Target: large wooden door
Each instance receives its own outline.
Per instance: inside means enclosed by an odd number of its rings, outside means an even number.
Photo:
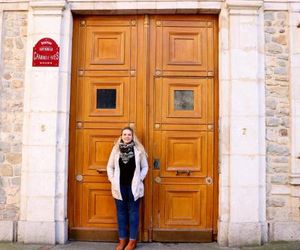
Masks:
[[[153,240],[160,241],[194,241],[203,242],[212,240],[214,226],[213,221],[214,212],[213,207],[215,178],[214,167],[214,144],[216,127],[215,112],[215,65],[214,48],[216,23],[213,18],[202,16],[157,16],[151,19],[151,30],[150,37],[151,41],[150,56],[151,68],[150,73],[152,77],[150,83],[150,106],[154,108],[150,110],[150,138],[149,142],[153,165],[152,175],[153,203],[152,218]]]
[[[149,173],[145,182],[145,195],[141,208],[140,239],[160,241],[211,241],[216,228],[217,199],[216,162],[217,119],[216,100],[217,91],[216,64],[216,18],[212,16],[198,15],[171,15],[157,16],[113,16],[75,17],[74,26],[71,107],[68,213],[69,223],[69,238],[79,240],[96,240],[109,241],[117,239],[117,228],[115,207],[106,173],[106,164],[112,147],[120,132],[121,128],[128,125],[134,128],[147,149],[149,156]]]

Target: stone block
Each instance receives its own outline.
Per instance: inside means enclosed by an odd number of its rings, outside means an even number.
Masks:
[[[288,184],[288,176],[286,175],[280,175],[278,174],[271,177],[271,183],[276,184],[281,184],[283,185]]]
[[[259,111],[259,100],[258,85],[256,81],[242,81],[244,82],[234,80],[233,82],[232,80],[231,91],[231,100],[232,104],[231,111],[231,115],[237,116],[242,115],[249,116],[253,116],[258,115]]]
[[[23,149],[24,154],[27,154],[26,160],[26,162],[24,158],[23,165],[26,164],[28,168],[27,167],[27,171],[29,171],[32,173],[54,173],[56,170],[56,147],[54,146],[29,146],[25,145],[24,144]]]
[[[0,167],[0,176],[13,176],[13,169],[11,165],[7,164],[1,164]]]
[[[1,222],[0,220],[0,241],[13,241],[14,223],[13,221],[6,221],[2,220]]]
[[[259,219],[259,190],[258,186],[256,187],[231,187],[230,194],[230,216],[231,222],[235,222],[238,223],[243,222],[247,223],[249,222],[258,221]]]
[[[225,247],[228,246],[228,225],[229,223],[225,221],[221,220],[219,220],[218,223],[218,233],[217,237],[218,237],[217,241],[218,243],[221,247]]]
[[[231,146],[230,144],[231,151],[230,149],[231,154],[248,154],[255,155],[259,154],[259,141],[264,138],[259,137],[260,133],[260,129],[258,117],[251,116],[247,117],[245,116],[243,117],[237,117],[231,118],[231,130],[230,138]]]
[[[38,196],[43,197],[53,197],[55,196],[56,186],[56,174],[55,172],[49,173],[44,173],[38,172],[40,173],[28,173],[27,176],[27,184],[28,182],[27,191],[27,195],[29,196],[36,197]]]
[[[280,145],[273,143],[269,143],[267,146],[267,153],[275,155],[286,156],[290,155],[289,154],[289,149],[288,147],[284,145]]]
[[[39,197],[33,196],[27,198],[27,220],[37,222],[41,221],[46,222],[50,222],[54,221],[55,217],[55,198],[53,197]]]
[[[279,44],[269,43],[271,44],[266,44],[266,52],[272,54],[278,54],[283,52],[282,46],[278,45]],[[268,33],[270,33],[269,31]],[[274,32],[275,34],[275,31]]]
[[[281,241],[279,240],[287,241],[291,241],[300,240],[300,222],[297,222],[288,221],[284,222],[278,222],[270,223],[270,239],[274,241]]]
[[[230,185],[232,188],[239,187],[254,187],[258,186],[259,182],[259,167],[260,165],[259,156],[255,156],[235,155],[231,155],[230,158]]]
[[[286,200],[285,202],[284,198],[280,197],[271,197],[267,199],[267,206],[272,207],[284,207],[286,204]]]
[[[287,67],[276,67],[274,70],[274,74],[281,75],[286,75],[287,73]]]
[[[60,15],[48,15],[44,14],[46,15],[35,15],[32,19],[32,31],[29,32],[29,35],[38,35],[41,37],[45,36],[46,37],[52,37],[53,34],[61,34],[61,19],[62,19]],[[56,44],[57,42],[60,47],[60,41],[56,39]],[[36,39],[35,43],[38,41]]]
[[[271,190],[271,194],[280,195],[287,195],[291,194],[291,190],[289,186],[279,185],[272,185]]]
[[[262,235],[263,233],[261,224],[257,222],[239,223],[234,223],[230,222],[228,228],[228,245],[229,247],[250,246],[261,245],[262,241]]]
[[[6,154],[6,161],[11,164],[15,165],[16,164],[20,164],[22,159],[22,157],[21,153],[10,153]]]
[[[275,16],[274,12],[266,11],[264,14],[264,19],[266,20],[270,20],[271,21],[275,20]]]
[[[258,52],[254,50],[255,51],[244,51],[241,49],[231,49],[230,54],[231,52],[231,74],[232,80],[239,80],[241,85],[244,81],[244,79],[247,79],[247,81],[257,81],[258,67],[259,69],[258,60]]]
[[[48,146],[53,146],[57,143],[56,139],[57,127],[57,114],[54,112],[49,112],[45,113],[39,112],[35,113],[33,112],[29,114],[24,114],[25,118],[24,133],[25,133],[23,141],[25,145]]]
[[[32,71],[31,77],[30,88],[30,108],[31,112],[54,112],[58,110],[58,98],[59,92],[58,94],[59,78],[58,72],[55,68],[55,70],[38,70]]]
[[[64,221],[56,221],[56,243],[61,244],[65,244],[68,240],[68,220]]]
[[[31,243],[42,244],[54,244],[56,243],[55,234],[55,222],[35,221],[37,222],[31,221],[19,221],[19,227],[18,238],[20,242],[23,242],[27,244]]]

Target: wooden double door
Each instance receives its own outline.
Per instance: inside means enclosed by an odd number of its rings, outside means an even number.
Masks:
[[[73,56],[71,102],[68,210],[69,239],[111,241],[117,239],[117,226],[115,206],[106,172],[106,166],[109,154],[123,126],[132,126],[148,151],[149,172],[145,182],[145,195],[142,201],[139,238],[144,241],[179,241],[210,242],[216,232],[217,210],[217,93],[217,20],[215,16],[205,15],[136,15],[134,16],[103,16],[75,17],[74,22]]]

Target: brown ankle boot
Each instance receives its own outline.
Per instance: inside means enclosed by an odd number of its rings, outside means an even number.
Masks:
[[[135,240],[131,240],[130,238],[129,242],[126,247],[125,250],[134,250],[136,247],[137,241]]]
[[[116,248],[116,250],[123,250],[125,247],[128,241],[128,239],[119,239],[119,242]]]

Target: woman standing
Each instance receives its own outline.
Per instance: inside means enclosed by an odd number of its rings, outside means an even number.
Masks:
[[[139,209],[140,199],[144,194],[144,188],[143,181],[145,178],[148,170],[147,155],[144,148],[130,127],[126,127],[121,130],[121,135],[111,152],[107,167],[107,174],[112,187],[112,194],[115,199],[117,214],[119,237],[119,243],[116,248],[116,250],[130,250],[135,249],[139,223]]]

